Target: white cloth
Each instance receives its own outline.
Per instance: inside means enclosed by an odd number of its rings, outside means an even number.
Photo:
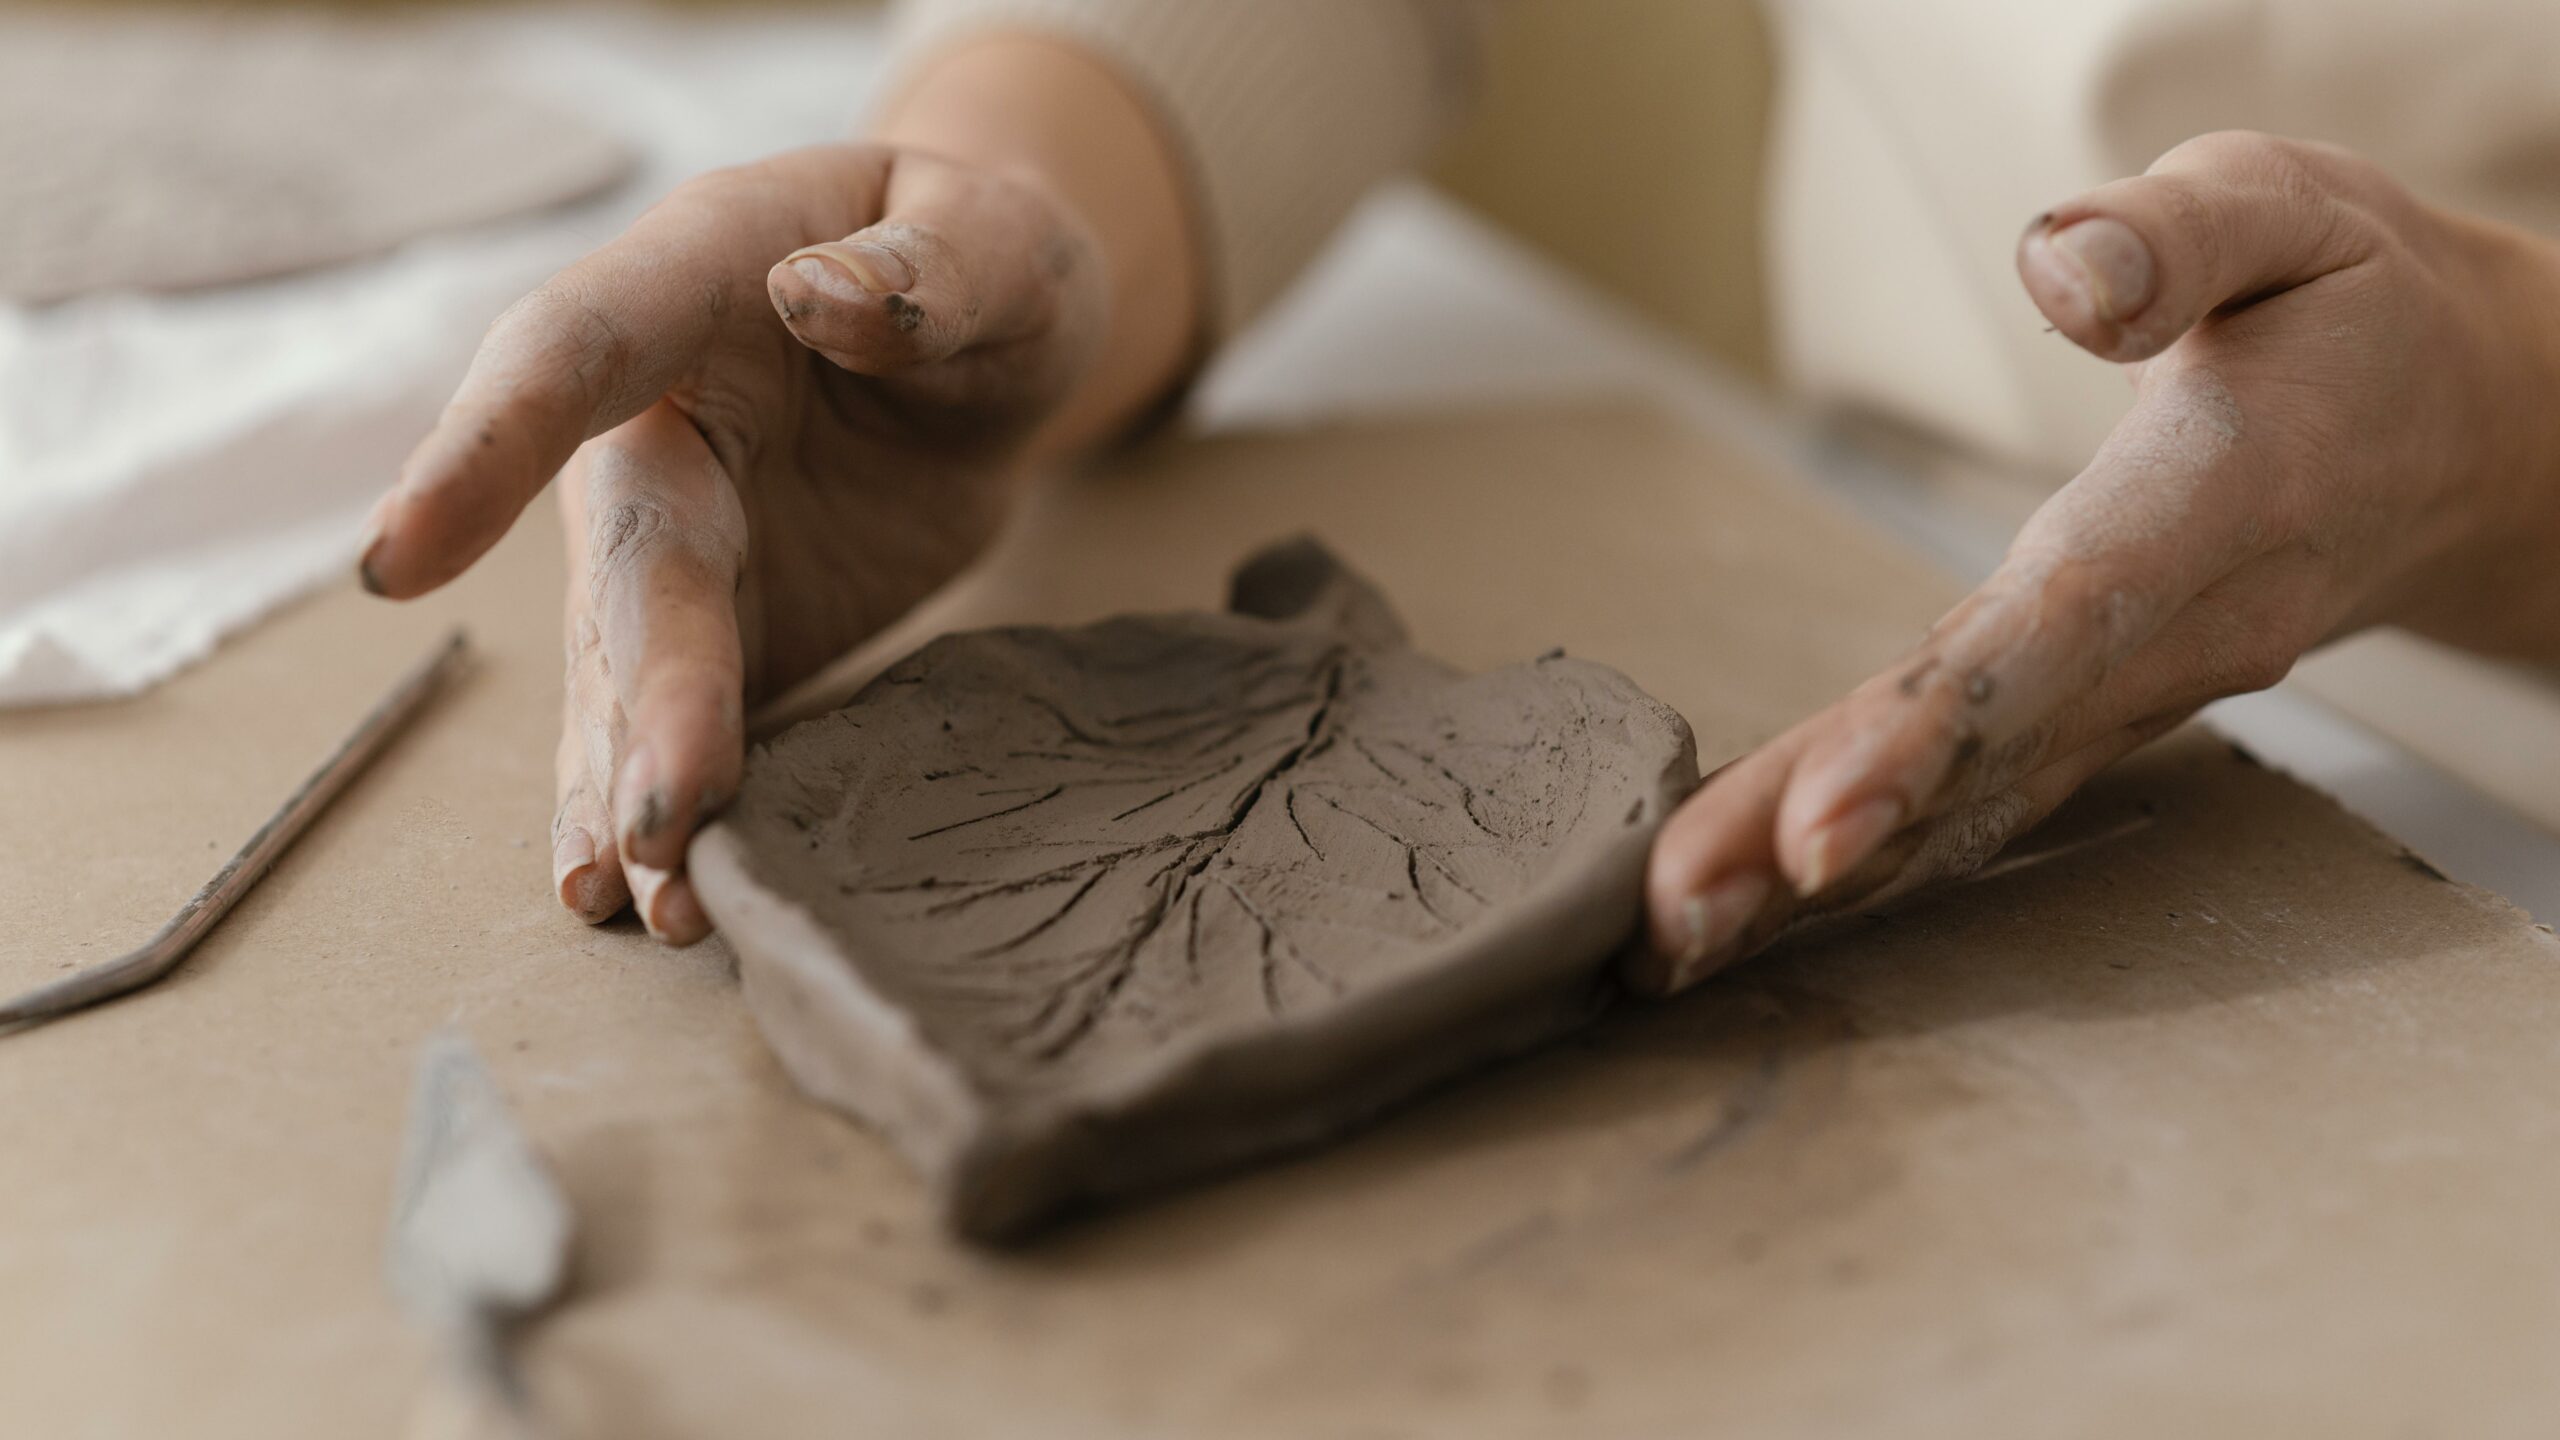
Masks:
[[[205,655],[219,639],[322,581],[351,572],[360,522],[440,408],[492,317],[555,268],[612,236],[653,197],[698,171],[841,133],[865,100],[883,50],[877,20],[861,10],[694,16],[578,9],[458,16],[447,22],[484,46],[499,74],[623,137],[642,157],[635,181],[598,202],[419,241],[383,258],[260,285],[169,297],[108,294],[35,311],[0,307],[0,705],[57,703],[132,694]]]

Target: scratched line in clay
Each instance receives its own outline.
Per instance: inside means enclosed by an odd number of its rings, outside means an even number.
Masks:
[[[1472,677],[1415,652],[1380,596],[1310,541],[1266,549],[1239,572],[1228,613],[1119,618],[1079,629],[1013,628],[945,637],[897,664],[843,709],[798,726],[755,754],[736,808],[693,852],[704,901],[739,952],[758,1020],[803,1087],[883,1129],[935,1186],[954,1225],[973,1234],[1012,1232],[1067,1201],[1134,1190],[1338,1132],[1419,1086],[1557,1033],[1594,1012],[1606,962],[1636,929],[1644,852],[1654,826],[1697,778],[1686,724],[1613,670],[1558,654]]]

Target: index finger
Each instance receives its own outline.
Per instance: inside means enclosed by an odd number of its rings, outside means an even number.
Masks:
[[[375,533],[359,568],[367,589],[392,598],[409,598],[446,584],[489,549],[583,442],[632,418],[696,369],[725,317],[742,305],[762,306],[766,272],[776,257],[806,243],[804,217],[789,203],[776,203],[772,190],[811,163],[709,175],[680,187],[618,238],[559,273],[495,321],[441,419],[414,451],[374,515]],[[840,163],[830,197],[859,208],[866,182],[875,205],[879,167]]]
[[[1779,866],[1804,894],[1818,893],[1900,828],[2008,784],[2051,759],[2070,722],[2115,725],[2136,717],[2091,716],[2087,707],[2116,668],[2259,544],[2250,497],[2264,490],[2264,457],[2246,440],[2240,404],[2215,375],[2201,372],[2170,377],[2145,395],[2084,472],[2032,516],[1999,569],[1897,666],[1859,688],[1798,762],[1777,817]]]

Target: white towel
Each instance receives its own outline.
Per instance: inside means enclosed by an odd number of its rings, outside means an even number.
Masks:
[[[414,242],[390,255],[278,281],[177,296],[101,295],[32,311],[0,306],[0,705],[57,703],[133,694],[205,656],[220,639],[320,583],[351,572],[360,521],[440,409],[491,317],[554,269],[612,236],[640,208],[687,174],[843,134],[872,87],[882,49],[876,21],[866,11],[700,16],[581,9],[458,15],[438,22],[493,58],[508,79],[622,137],[642,156],[637,178],[600,201]]]

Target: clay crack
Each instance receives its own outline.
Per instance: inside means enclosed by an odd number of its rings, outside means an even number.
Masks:
[[[1326,794],[1316,793],[1313,797],[1339,813],[1368,827],[1414,856],[1428,860],[1434,869],[1455,888],[1481,904],[1491,903],[1485,897],[1462,879],[1435,853],[1366,815],[1351,809]]]
[[[1195,859],[1189,852],[1159,870],[1147,883],[1157,885],[1179,868],[1184,871],[1179,879],[1159,890],[1156,903],[1112,941],[1070,958],[1077,969],[1056,987],[1021,1034],[1024,1040],[1042,1031],[1059,1012],[1071,994],[1090,984],[1092,990],[1064,1031],[1032,1051],[1041,1060],[1054,1061],[1072,1049],[1093,1031],[1135,969],[1136,956],[1179,902],[1189,880],[1215,858],[1215,842],[1195,841],[1192,848],[1211,843],[1210,852]]]
[[[1344,988],[1338,979],[1311,961],[1279,931],[1274,921],[1237,886],[1222,878],[1218,882],[1257,925],[1260,938],[1260,983],[1268,1013],[1277,1016],[1283,1009],[1278,986],[1278,961],[1282,952],[1290,963],[1326,987],[1332,995],[1341,996]]]
[[[1476,789],[1433,755],[1401,742],[1391,740],[1384,743],[1423,763],[1459,790],[1462,811],[1479,832],[1496,839],[1510,838],[1490,827],[1477,811]]]
[[[1057,784],[1029,800],[976,816],[920,831],[907,837],[909,843],[1027,810],[1058,797],[1066,788],[1064,784]]]
[[[1280,782],[1327,734],[1349,662],[1346,652],[1329,650],[1322,662],[1325,682],[1301,738],[1231,800],[1225,820],[1193,839],[1187,853],[1149,879],[1155,885],[1179,869],[1181,873],[1160,889],[1155,903],[1119,938],[1073,959],[1078,969],[1059,985],[1025,1029],[1024,1038],[1047,1029],[1075,990],[1088,990],[1067,1028],[1034,1050],[1040,1059],[1053,1061],[1065,1055],[1093,1031],[1135,970],[1138,955],[1185,898],[1191,882],[1216,860],[1275,782]],[[1300,960],[1301,966],[1331,985],[1333,979]],[[1247,907],[1266,928],[1268,922],[1247,902]],[[1231,883],[1220,881],[1232,894],[1242,895]]]
[[[1313,842],[1295,808],[1297,786],[1291,785],[1284,793],[1284,810],[1299,838],[1311,854],[1320,862],[1324,862],[1326,857],[1322,849]]]
[[[1107,862],[1099,866],[1055,909],[1048,915],[1012,937],[972,952],[973,958],[988,958],[1017,948],[1056,925],[1109,875],[1115,862]]]
[[[1246,753],[1240,752],[1218,768],[1201,774],[1114,814],[1109,818],[1115,822],[1125,820],[1154,806],[1214,780],[1240,767],[1245,763]]]

